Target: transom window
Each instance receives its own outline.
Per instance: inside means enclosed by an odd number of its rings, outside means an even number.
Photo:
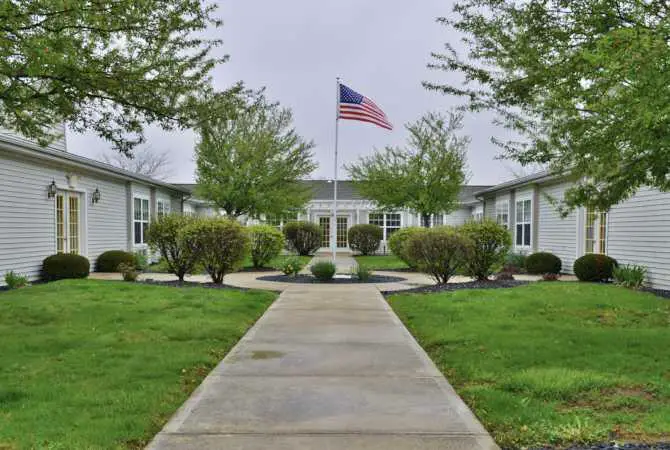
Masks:
[[[516,228],[515,233],[516,237],[515,242],[516,246],[523,247],[531,247],[532,219],[532,201],[528,199],[526,200],[520,200],[516,202]]]
[[[501,225],[503,225],[507,230],[509,227],[509,201],[504,201],[500,202],[497,202],[495,206],[496,216],[496,222]]]
[[[150,214],[149,211],[149,199],[136,197],[134,199],[133,226],[134,234],[134,244],[146,244],[146,231],[148,227]]]
[[[585,219],[585,253],[591,253],[606,254],[607,220],[607,213],[594,210],[590,208],[586,210]]]
[[[383,240],[387,241],[394,232],[400,229],[401,225],[401,213],[370,213],[368,223],[380,226],[383,231]]]
[[[157,199],[157,208],[156,213],[159,218],[170,214],[171,207],[170,206],[170,202],[163,200],[159,199],[158,201]]]

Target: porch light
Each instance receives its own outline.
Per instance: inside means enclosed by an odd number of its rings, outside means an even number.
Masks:
[[[91,199],[93,204],[95,204],[99,202],[101,198],[101,194],[98,188],[96,187],[95,191],[92,194]]]
[[[52,180],[52,183],[48,186],[47,191],[48,198],[53,198],[56,196],[57,192],[57,187],[55,181],[56,180]]]

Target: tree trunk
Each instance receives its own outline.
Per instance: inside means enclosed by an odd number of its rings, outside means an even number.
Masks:
[[[426,228],[430,228],[430,221],[431,215],[429,214],[422,214],[421,217],[422,227]]]

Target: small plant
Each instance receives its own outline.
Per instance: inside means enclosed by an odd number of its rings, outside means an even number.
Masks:
[[[553,254],[548,252],[538,252],[530,255],[526,258],[525,265],[526,269],[529,274],[560,274],[562,267],[562,263],[560,258]]]
[[[364,265],[360,265],[360,264],[352,268],[352,273],[359,281],[363,282],[367,282],[370,278],[372,275],[372,270],[366,266]]]
[[[134,264],[135,268],[139,271],[143,271],[147,269],[148,265],[148,259],[145,251],[136,251],[134,254],[135,260]]]
[[[351,249],[358,252],[362,255],[370,255],[376,252],[379,247],[380,243],[383,238],[383,229],[377,225],[371,224],[359,224],[351,227],[348,232],[348,237],[349,245]]]
[[[8,271],[5,275],[4,279],[6,284],[9,289],[17,289],[26,286],[28,283],[28,279],[26,276],[14,273],[13,271]]]
[[[120,263],[116,270],[121,273],[123,277],[123,280],[129,282],[136,282],[140,272],[137,269],[134,265],[129,264],[125,263]]]
[[[513,281],[514,279],[513,273],[509,271],[504,270],[495,275],[495,280],[498,281]]]
[[[610,280],[613,275],[613,269],[619,265],[616,260],[606,255],[598,254],[586,254],[575,261],[573,265],[573,270],[579,281],[604,282]]]
[[[503,266],[503,270],[507,272],[514,273],[522,273],[525,269],[527,256],[523,253],[509,252],[506,257]]]
[[[332,280],[336,272],[336,266],[333,262],[327,261],[321,261],[312,265],[310,269],[312,274],[320,281],[326,282]]]
[[[549,273],[544,273],[542,276],[542,280],[545,281],[558,281],[560,277],[561,276],[557,273],[553,273],[547,272]]]
[[[42,269],[42,279],[46,281],[54,281],[62,279],[74,279],[85,278],[89,275],[90,269],[90,264],[87,258],[79,255],[60,253],[48,257],[44,259]]]
[[[642,287],[645,281],[647,273],[647,269],[645,266],[635,265],[626,265],[613,268],[613,276],[616,284],[625,287],[633,289],[638,289]]]
[[[295,276],[303,269],[304,265],[300,258],[296,257],[288,257],[280,264],[279,268],[285,275],[290,276]]]

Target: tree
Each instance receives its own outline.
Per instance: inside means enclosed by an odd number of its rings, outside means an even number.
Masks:
[[[170,157],[168,151],[155,151],[150,147],[135,150],[132,155],[128,156],[117,152],[108,152],[101,155],[102,159],[106,163],[125,170],[158,179],[164,180],[172,174]]]
[[[65,122],[76,132],[91,130],[114,144],[116,149],[127,154],[144,139],[143,128],[145,123],[155,123],[166,129],[190,126],[196,118],[201,100],[212,95],[209,73],[218,63],[226,61],[226,57],[212,57],[211,52],[222,41],[203,37],[203,32],[210,27],[220,27],[221,21],[213,16],[215,5],[196,0],[127,0],[105,1],[75,0],[18,0],[0,3],[0,127],[14,130],[45,145],[56,137],[49,128]],[[232,94],[241,88],[237,86],[225,94]]]
[[[200,197],[209,200],[231,217],[246,215],[254,218],[263,215],[282,215],[290,210],[302,208],[310,197],[310,190],[299,181],[310,174],[316,166],[312,159],[312,143],[304,141],[292,127],[292,114],[290,110],[268,102],[262,94],[251,95],[246,107],[231,121],[227,117],[213,118],[199,126],[200,139],[196,147],[196,166],[197,193]]]
[[[421,214],[423,227],[429,227],[431,214],[448,213],[458,208],[458,196],[462,185],[466,179],[466,149],[470,141],[468,137],[457,135],[457,131],[462,128],[463,114],[452,110],[446,117],[440,114],[430,113],[413,123],[405,126],[409,133],[408,148],[388,147],[381,151],[377,151],[371,156],[362,158],[356,163],[345,166],[356,187],[363,196],[374,201],[380,209],[386,210],[402,208],[407,208]]]
[[[437,20],[462,34],[468,49],[466,57],[459,54],[449,42],[445,54],[434,54],[434,61],[428,67],[462,75],[462,80],[446,83],[424,83],[427,88],[464,98],[472,111],[493,110],[501,124],[523,136],[520,142],[493,140],[503,146],[503,155],[524,164],[534,163],[547,164],[550,170],[558,174],[572,174],[577,182],[565,194],[567,210],[583,204],[603,210],[633,194],[640,186],[647,185],[667,191],[670,187],[670,9],[667,2],[655,1],[581,0],[566,1],[465,0],[455,3],[453,18],[441,18]]]

